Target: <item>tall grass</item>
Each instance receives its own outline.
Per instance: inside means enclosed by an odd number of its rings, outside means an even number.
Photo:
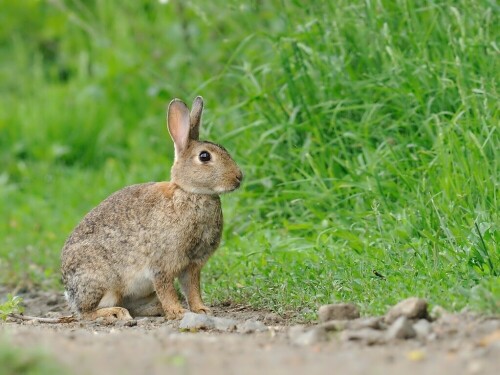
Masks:
[[[379,312],[404,296],[420,295],[454,310],[466,306],[487,311],[500,309],[498,201],[499,125],[499,58],[498,5],[488,1],[321,1],[304,4],[297,1],[199,2],[101,1],[2,2],[4,27],[0,37],[2,63],[0,97],[0,206],[2,214],[0,260],[3,283],[58,285],[58,254],[67,234],[91,207],[125,184],[166,179],[173,155],[164,120],[166,102],[176,96],[190,101],[196,94],[204,95],[207,105],[202,136],[226,145],[245,171],[246,181],[240,192],[223,198],[227,226],[222,247],[206,266],[204,291],[211,304],[229,300],[282,311],[293,309],[307,314],[319,304],[337,300],[353,300],[369,312]]]

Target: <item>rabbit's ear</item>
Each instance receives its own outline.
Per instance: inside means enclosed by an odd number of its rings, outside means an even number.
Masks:
[[[197,96],[194,101],[192,107],[190,115],[190,138],[194,140],[199,140],[199,129],[201,121],[202,114],[203,108],[203,99],[201,96]]]
[[[189,142],[190,120],[189,110],[185,103],[178,99],[174,99],[169,104],[167,117],[168,129],[171,136],[174,141],[175,149],[176,160],[180,154],[187,146]]]

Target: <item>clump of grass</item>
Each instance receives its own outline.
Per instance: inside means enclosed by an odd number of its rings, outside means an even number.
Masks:
[[[498,310],[499,236],[498,201],[499,119],[498,12],[489,1],[441,1],[315,2],[305,8],[291,1],[256,2],[251,6],[211,2],[201,5],[126,1],[112,7],[101,1],[92,5],[51,3],[10,4],[3,13],[10,15],[0,36],[2,56],[9,56],[9,64],[0,72],[3,83],[0,104],[0,208],[5,218],[0,224],[2,281],[58,287],[59,250],[72,228],[88,210],[112,192],[130,183],[167,179],[173,151],[164,125],[165,103],[174,96],[188,100],[201,93],[208,103],[202,136],[224,144],[242,166],[247,179],[238,194],[223,198],[226,221],[224,244],[205,269],[205,292],[212,303],[230,300],[278,310],[314,311],[317,305],[337,300],[350,300],[361,304],[366,312],[379,313],[401,298],[416,294],[455,311],[467,306],[484,311]],[[17,24],[30,25],[18,32]]]
[[[21,304],[23,301],[21,297],[17,296],[13,296],[12,294],[8,294],[7,297],[6,301],[0,303],[0,320],[6,320],[9,315],[13,313],[23,313],[24,309],[24,308]]]

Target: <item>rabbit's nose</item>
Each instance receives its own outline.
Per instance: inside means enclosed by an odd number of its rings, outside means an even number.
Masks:
[[[243,173],[241,171],[236,175],[236,179],[238,180],[239,183],[240,181],[240,184],[243,179]]]

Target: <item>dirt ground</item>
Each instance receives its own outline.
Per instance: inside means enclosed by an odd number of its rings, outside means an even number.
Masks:
[[[321,374],[325,373],[364,374],[498,374],[500,369],[500,317],[479,316],[468,313],[448,315],[446,319],[433,323],[435,335],[429,340],[395,340],[376,345],[368,345],[362,341],[343,340],[341,334],[334,334],[329,340],[301,346],[296,344],[290,339],[289,330],[292,321],[291,317],[281,317],[271,312],[250,310],[244,306],[215,306],[213,316],[231,318],[239,321],[258,320],[270,328],[267,332],[245,334],[233,332],[224,333],[213,331],[184,332],[179,329],[179,321],[166,321],[162,318],[138,318],[134,326],[101,322],[76,322],[65,324],[49,324],[32,321],[21,322],[10,319],[4,323],[0,323],[0,336],[18,348],[42,348],[73,374],[276,374]],[[52,292],[32,292],[23,295],[26,315],[43,316],[57,316],[69,313],[62,294]],[[5,294],[0,289],[0,301]]]

